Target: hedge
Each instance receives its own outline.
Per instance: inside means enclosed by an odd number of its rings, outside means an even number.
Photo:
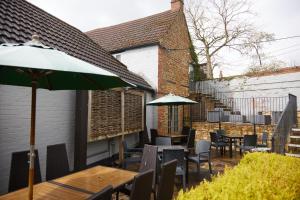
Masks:
[[[248,200],[258,199],[273,200],[283,200],[300,199],[300,159],[298,158],[289,157],[271,153],[250,153],[245,155],[238,165],[231,169],[225,169],[224,174],[213,177],[211,182],[204,181],[194,188],[193,188],[187,192],[180,191],[176,199],[179,200],[205,200],[210,199],[235,200],[239,199]]]

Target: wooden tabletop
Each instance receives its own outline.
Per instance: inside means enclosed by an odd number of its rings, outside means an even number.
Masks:
[[[48,182],[44,182],[34,186],[34,190],[33,197],[34,200],[59,200],[57,199],[64,200],[69,200],[67,199],[78,200],[87,199],[87,198],[92,195],[86,193],[77,191],[72,189],[69,189],[65,187],[61,187],[57,185]],[[24,200],[28,199],[28,188],[23,188],[25,189],[18,190],[14,192],[12,192],[2,196],[0,196],[0,200]]]
[[[160,145],[156,146],[158,147],[158,152],[161,153],[162,153],[164,149],[184,149],[185,154],[186,153],[189,152],[186,146],[180,145]]]
[[[66,185],[68,186],[89,192],[95,193],[100,191],[109,185],[112,185],[114,189],[116,189],[123,185],[132,181],[134,177],[138,173],[134,172],[120,169],[108,167],[100,166],[95,167],[91,168],[59,178],[52,181],[53,183]]]
[[[41,184],[34,185],[34,196],[33,194],[35,200],[65,200],[69,199],[74,200],[79,200],[86,199],[93,194],[99,192],[107,186],[112,185],[114,189],[116,189],[123,185],[132,181],[134,177],[138,173],[125,170],[115,168],[100,166],[95,167],[91,168],[75,173],[47,182],[39,183]],[[29,189],[26,188],[1,196],[0,195],[0,200],[26,200],[28,196],[28,190]]]

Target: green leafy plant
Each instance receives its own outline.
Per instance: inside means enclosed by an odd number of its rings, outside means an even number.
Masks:
[[[289,157],[271,153],[250,153],[245,155],[238,165],[231,169],[225,169],[224,174],[215,176],[211,182],[205,181],[199,185],[187,192],[180,191],[177,200],[197,200],[220,199],[236,200],[240,199],[247,200],[259,199],[272,200],[293,200],[300,199],[300,159],[298,158]]]

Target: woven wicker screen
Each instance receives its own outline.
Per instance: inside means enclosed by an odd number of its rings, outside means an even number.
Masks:
[[[90,120],[88,138],[89,142],[103,139],[119,135],[122,133],[121,120],[121,91],[92,91],[91,96]],[[124,125],[125,133],[129,133],[137,131],[142,130],[143,121],[142,116],[143,109],[142,106],[142,95],[127,93],[125,91],[124,100]]]
[[[134,94],[126,93],[125,94],[125,131],[130,131],[141,130],[142,128],[143,119],[142,112],[142,96]]]
[[[92,91],[91,112],[90,127],[90,131],[88,134],[89,141],[93,141],[105,137],[109,135],[117,134],[121,132],[121,93],[118,91]]]

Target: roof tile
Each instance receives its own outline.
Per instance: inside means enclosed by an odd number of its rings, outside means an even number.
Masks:
[[[41,41],[46,45],[56,48],[82,60],[103,68],[119,75],[121,78],[144,88],[151,89],[151,86],[141,77],[129,71],[125,65],[120,62],[102,48],[79,30],[37,7],[24,0],[0,0],[0,43],[6,42],[17,43],[22,43],[31,39],[31,35],[35,33],[39,35]]]
[[[105,49],[110,52],[115,52],[130,48],[146,45],[158,43],[161,38],[166,34],[170,26],[177,15],[178,11],[167,10],[167,11],[139,19],[108,27],[100,28],[86,32],[87,35],[97,43]]]

